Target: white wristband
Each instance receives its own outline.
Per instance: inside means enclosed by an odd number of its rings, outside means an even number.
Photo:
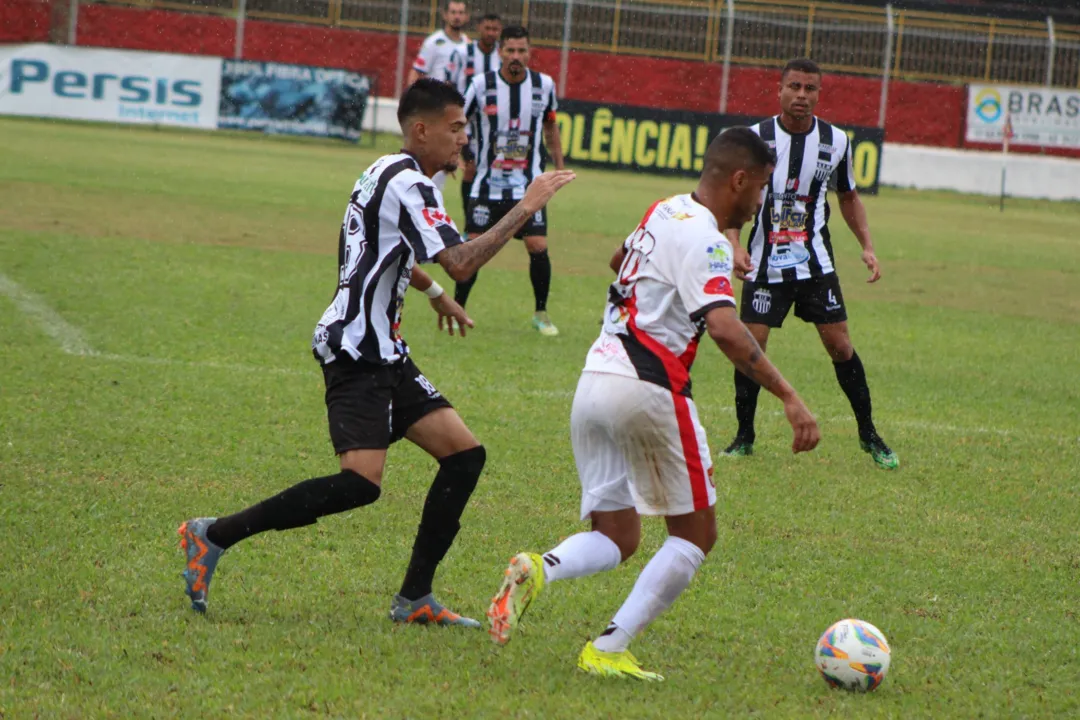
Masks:
[[[421,291],[431,299],[435,299],[441,296],[444,292],[443,288],[436,282],[432,281],[431,285],[426,290]]]

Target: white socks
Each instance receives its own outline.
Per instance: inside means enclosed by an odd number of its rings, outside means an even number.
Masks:
[[[605,633],[594,642],[596,649],[605,652],[620,652],[626,650],[631,639],[668,608],[689,585],[697,569],[705,559],[705,553],[691,542],[677,537],[668,537],[665,543],[644,568],[629,596],[617,613]]]
[[[621,553],[617,545],[605,535],[596,531],[575,534],[568,538],[555,548],[543,555],[545,578],[545,583],[565,579],[583,577],[615,568],[621,561]]]

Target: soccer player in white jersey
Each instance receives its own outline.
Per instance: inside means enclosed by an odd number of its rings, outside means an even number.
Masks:
[[[715,494],[709,450],[690,391],[690,371],[701,335],[707,332],[731,362],[780,398],[794,431],[793,452],[811,451],[819,441],[819,430],[807,407],[767,358],[737,316],[731,280],[733,252],[721,229],[737,228],[754,216],[760,204],[760,192],[776,160],[764,142],[747,128],[733,128],[719,135],[709,146],[697,191],[656,202],[612,258],[611,266],[618,276],[609,289],[601,334],[591,348],[575,394],[570,421],[572,445],[582,489],[581,519],[591,519],[592,531],[575,534],[545,554],[520,553],[513,558],[488,612],[493,640],[505,644],[531,602],[546,584],[612,569],[635,553],[640,539],[640,515],[664,516],[669,537],[640,575],[632,591],[607,628],[581,651],[577,667],[594,674],[659,681],[660,675],[643,670],[628,649],[629,642],[683,593],[716,541]]]
[[[416,263],[437,262],[454,278],[469,277],[505,245],[521,225],[541,209],[560,187],[573,179],[573,172],[550,173],[538,179],[516,208],[486,234],[465,244],[445,210],[442,195],[431,179],[440,170],[454,170],[466,141],[464,99],[452,85],[432,79],[420,79],[403,94],[397,112],[405,142],[401,152],[381,157],[362,174],[352,190],[339,234],[336,294],[315,328],[311,348],[323,371],[330,437],[340,463],[338,472],[304,481],[231,516],[188,519],[179,529],[188,564],[183,574],[193,610],[206,611],[209,586],[221,554],[237,543],[266,530],[286,530],[314,524],[321,517],[372,504],[379,498],[388,446],[404,437],[435,458],[439,467],[424,506],[410,561],[400,592],[392,599],[390,617],[396,622],[481,627],[478,622],[448,610],[435,599],[431,586],[435,571],[459,531],[459,521],[485,463],[486,452],[450,404],[414,364],[399,329],[406,290],[411,286],[427,295],[440,318],[473,327],[468,317]]]
[[[830,215],[827,193],[831,179],[835,181],[841,214],[862,248],[862,260],[870,271],[869,283],[877,282],[882,275],[871,237],[866,211],[855,187],[851,144],[844,131],[813,115],[823,81],[821,71],[810,59],[795,59],[783,69],[779,92],[781,113],[752,127],[775,151],[779,160],[764,194],[764,202],[748,239],[749,252],[740,246],[738,230],[727,233],[735,249],[735,273],[743,280],[741,316],[763,349],[767,346],[770,328],[780,328],[792,305],[797,318],[814,324],[834,367],[835,375],[852,408],[857,423],[860,445],[883,470],[899,467],[898,457],[879,435],[872,418],[871,396],[862,362],[853,347],[848,328],[846,310],[834,260],[828,223]],[[752,455],[756,434],[754,426],[759,385],[736,369],[735,392],[738,432],[724,454],[733,457]]]
[[[530,47],[528,31],[522,26],[507,26],[500,35],[500,70],[475,75],[466,93],[466,111],[477,147],[477,171],[467,209],[466,231],[470,238],[485,232],[502,218],[526,192],[531,182],[542,174],[546,166],[545,146],[557,170],[563,169],[563,152],[555,114],[557,103],[554,80],[548,75],[529,69]],[[551,265],[547,247],[548,215],[546,209],[537,213],[519,232],[529,254],[529,272],[535,303],[532,324],[543,336],[554,336],[559,332],[546,311],[551,281]],[[456,285],[455,300],[464,307],[476,280],[475,276]]]
[[[407,78],[406,87],[410,86],[420,77],[428,77],[447,82],[455,83],[459,72],[459,63],[470,40],[462,29],[469,23],[469,15],[465,0],[448,0],[443,12],[444,27],[428,36],[423,42]]]

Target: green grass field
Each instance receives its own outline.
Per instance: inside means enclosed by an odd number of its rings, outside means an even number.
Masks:
[[[882,473],[858,449],[854,422],[815,332],[793,318],[771,339],[770,354],[822,421],[823,441],[815,453],[794,457],[778,401],[763,395],[755,457],[716,463],[720,540],[688,592],[634,644],[635,654],[668,682],[645,686],[588,678],[573,668],[581,644],[603,628],[664,536],[659,521],[647,522],[641,553],[614,573],[550,586],[511,645],[497,652],[483,633],[393,626],[385,616],[403,571],[435,463],[406,443],[392,449],[380,503],[295,532],[266,534],[230,550],[215,578],[208,616],[195,616],[182,592],[176,525],[189,516],[232,512],[302,479],[334,471],[318,369],[308,350],[311,333],[335,286],[337,230],[352,183],[376,154],[345,145],[1,119],[0,124],[0,604],[0,717],[309,717],[413,718],[958,717],[1074,717],[1080,714],[1080,388],[1080,205],[1013,201],[1003,215],[991,199],[891,190],[867,201],[885,278],[868,287],[855,242],[837,217],[834,233],[855,344],[867,367],[879,429],[902,458],[900,472]],[[693,187],[684,180],[585,171],[552,205],[553,316],[563,333],[551,341],[532,332],[526,253],[515,243],[482,272],[469,306],[478,327],[465,340],[438,335],[424,297],[411,293],[403,328],[419,364],[490,449],[487,469],[435,586],[442,599],[465,613],[482,615],[510,553],[547,549],[577,529],[578,485],[567,432],[571,394],[603,307],[610,255],[654,199]],[[856,697],[828,690],[812,664],[813,643],[831,622],[852,615],[883,629],[894,648],[891,673],[877,694]],[[731,367],[715,348],[703,346],[695,372],[695,396],[715,454],[734,433]],[[447,202],[460,218],[459,198],[452,183]]]

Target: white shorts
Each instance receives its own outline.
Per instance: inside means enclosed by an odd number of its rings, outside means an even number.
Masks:
[[[712,462],[705,435],[693,401],[653,383],[618,375],[585,371],[580,378],[574,398],[571,417],[572,445],[582,487],[581,519],[586,519],[593,511],[610,511],[633,508],[643,515],[678,516],[713,506],[715,502],[715,487],[712,481]]]

